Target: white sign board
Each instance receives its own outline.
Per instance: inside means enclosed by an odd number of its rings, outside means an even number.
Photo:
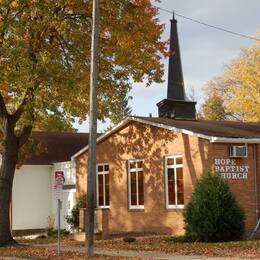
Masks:
[[[222,178],[226,179],[239,180],[243,180],[248,178],[248,174],[249,172],[250,166],[246,165],[237,165],[235,159],[221,159],[217,158],[216,160],[215,158],[214,164],[215,172],[219,173]]]

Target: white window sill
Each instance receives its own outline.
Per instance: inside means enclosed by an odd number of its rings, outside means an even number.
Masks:
[[[130,211],[132,209],[142,209],[143,211],[144,207],[143,205],[138,205],[140,206],[137,205],[135,206],[131,206],[129,207]]]
[[[184,209],[184,205],[167,205],[167,207],[165,208],[170,209]]]
[[[111,207],[109,206],[97,206],[98,209],[109,209]]]

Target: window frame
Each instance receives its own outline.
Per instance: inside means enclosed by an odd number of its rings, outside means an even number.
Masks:
[[[165,156],[165,163],[164,161],[165,167],[164,166],[165,172],[164,171],[165,176],[165,190],[166,204],[166,208],[169,209],[184,209],[185,202],[184,204],[178,204],[178,200],[177,181],[177,170],[178,168],[182,168],[183,170],[183,156],[181,155],[167,155],[169,156]],[[175,204],[169,204],[169,199],[168,174],[168,169],[174,169],[174,176],[175,184],[174,182],[175,188]],[[174,164],[169,166],[167,163],[168,158],[169,159],[174,159]],[[176,159],[178,158],[182,158],[182,164],[176,164]],[[184,174],[183,176],[183,181],[184,179]],[[184,192],[184,187],[183,189],[183,194]]]
[[[131,159],[133,160],[128,160],[128,206],[130,210],[133,209],[137,209],[142,210],[144,209],[144,205],[139,205],[139,194],[138,179],[138,171],[142,171],[144,173],[143,170],[143,165],[142,167],[142,168],[138,168],[130,169],[130,165],[131,163],[135,163],[142,162],[142,165],[144,161],[143,159]],[[138,205],[131,205],[131,173],[134,172],[136,173],[136,187],[137,199],[136,197],[137,203]],[[144,177],[144,175],[143,174],[143,179]],[[144,181],[143,182],[144,184]],[[144,190],[144,187],[143,188]]]
[[[109,205],[105,205],[100,206],[99,203],[99,196],[98,181],[98,177],[99,175],[103,175],[103,193],[104,197],[103,202],[104,205],[106,201],[105,184],[105,175],[108,175],[109,177],[109,169],[108,167],[108,171],[104,171],[100,172],[98,170],[98,166],[103,166],[103,167],[107,165],[109,168],[109,164],[107,163],[100,163],[96,165],[96,195],[97,197],[96,202],[97,208],[105,209],[109,209],[110,207],[110,201],[109,202]],[[110,200],[110,195],[110,194],[109,195],[109,200]],[[110,189],[109,188],[109,194],[110,193]]]

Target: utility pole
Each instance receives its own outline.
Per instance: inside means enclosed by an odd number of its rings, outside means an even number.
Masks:
[[[89,135],[88,158],[88,164],[87,187],[87,193],[86,222],[86,229],[85,227],[86,235],[86,242],[87,256],[91,258],[94,254],[94,224],[95,204],[94,202],[96,186],[96,148],[97,126],[97,101],[96,90],[98,82],[98,51],[99,29],[99,0],[93,0],[92,23],[92,30],[91,53],[91,57],[90,80],[90,108]]]

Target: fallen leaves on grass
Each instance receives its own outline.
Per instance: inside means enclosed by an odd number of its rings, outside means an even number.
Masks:
[[[248,258],[260,259],[260,240],[228,242],[224,243],[216,243],[182,242],[178,239],[164,236],[152,236],[147,237],[138,237],[135,242],[129,243],[124,242],[122,239],[98,240],[95,241],[95,248],[105,250],[123,250],[146,251],[156,251],[170,254],[183,255],[198,255],[210,257],[214,256],[219,257]],[[57,258],[55,244],[49,245],[41,245],[37,244],[29,246],[25,250],[22,255],[17,253],[17,256],[23,257],[27,256],[37,257],[41,259],[85,259],[84,249],[85,243],[75,241],[70,239],[62,240],[62,248],[69,251],[65,253],[65,257],[62,253],[61,258]],[[95,259],[125,259],[123,258],[107,257],[102,256]],[[0,256],[2,255],[0,247]]]
[[[23,247],[19,246],[17,247],[10,247],[0,248],[0,258],[1,256],[10,257],[27,258],[38,259],[51,259],[56,260],[54,259],[61,260],[69,259],[74,260],[80,260],[87,259],[84,253],[75,251],[67,251],[61,252],[60,256],[57,255],[57,251],[54,249],[50,248],[38,247],[33,247],[29,246]],[[118,258],[106,256],[94,256],[96,257],[90,259],[121,259],[123,258]]]
[[[211,257],[215,256],[220,257],[232,257],[251,258],[260,259],[260,240],[248,241],[240,241],[234,242],[218,243],[180,242],[173,242],[165,237],[145,237],[143,238],[138,238],[136,242],[130,243],[126,243],[119,239],[99,241],[96,242],[96,247],[99,248],[109,250],[124,250],[147,251],[157,251],[181,255],[198,255]]]

